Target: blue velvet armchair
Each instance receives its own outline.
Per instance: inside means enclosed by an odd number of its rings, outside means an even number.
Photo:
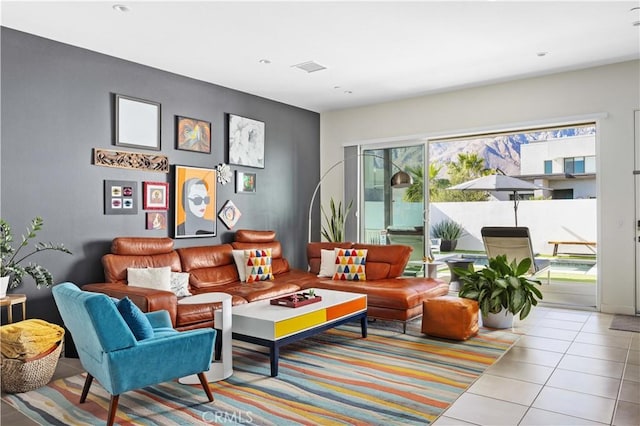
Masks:
[[[197,374],[209,400],[214,401],[204,373],[210,367],[216,330],[212,329],[200,329],[191,331],[179,332],[173,329],[168,312],[162,311],[144,313],[153,331],[151,337],[139,340],[121,314],[115,301],[104,294],[83,291],[73,283],[63,283],[53,287],[53,296],[65,325],[70,332],[77,349],[82,366],[88,373],[79,403],[85,401],[94,377],[111,395],[107,425],[112,425],[115,419],[119,396],[124,392],[190,375]]]

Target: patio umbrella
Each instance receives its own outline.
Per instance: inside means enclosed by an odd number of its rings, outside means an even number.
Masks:
[[[517,227],[517,212],[519,200],[518,191],[548,189],[520,179],[509,176],[496,174],[479,177],[478,178],[449,187],[450,190],[461,190],[490,191],[513,192],[515,221]]]

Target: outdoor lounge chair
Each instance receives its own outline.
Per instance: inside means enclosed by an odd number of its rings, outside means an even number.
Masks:
[[[528,227],[482,227],[481,233],[488,258],[493,258],[499,255],[506,255],[508,261],[516,260],[519,263],[522,259],[527,258],[533,259],[529,271],[532,276],[538,275],[543,272],[547,272],[547,284],[549,284],[550,278],[550,261],[547,259],[536,258],[532,248],[530,233]]]

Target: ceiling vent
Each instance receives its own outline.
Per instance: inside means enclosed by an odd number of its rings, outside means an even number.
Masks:
[[[310,73],[323,70],[327,68],[313,61],[307,61],[309,62],[299,63],[301,64],[292,65],[292,67],[294,67]]]

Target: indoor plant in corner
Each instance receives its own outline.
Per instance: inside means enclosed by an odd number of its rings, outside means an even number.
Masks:
[[[0,219],[0,297],[6,297],[7,287],[12,289],[21,285],[24,274],[31,276],[36,283],[37,289],[43,285],[50,287],[53,283],[53,277],[47,269],[40,265],[31,262],[24,267],[21,263],[31,256],[37,253],[50,250],[63,252],[68,254],[72,253],[62,244],[58,244],[37,242],[32,250],[26,254],[19,255],[22,249],[28,246],[30,240],[36,237],[37,232],[41,230],[43,225],[43,219],[39,217],[35,217],[31,222],[26,235],[22,235],[22,240],[16,249],[13,245],[13,236],[10,225],[3,219]]]
[[[450,252],[456,249],[458,239],[462,236],[464,231],[462,226],[458,223],[450,219],[446,219],[431,226],[431,238],[441,238],[440,249],[441,252]]]
[[[347,217],[352,207],[353,199],[343,211],[342,202],[338,202],[337,206],[332,197],[330,203],[331,216],[329,217],[321,205],[321,210],[327,226],[323,225],[321,234],[328,242],[344,242],[344,228]]]
[[[527,317],[531,310],[543,297],[541,291],[535,286],[542,285],[540,281],[525,276],[531,265],[531,259],[526,258],[516,264],[515,260],[509,263],[505,254],[489,260],[489,264],[476,272],[471,264],[469,269],[454,268],[462,283],[458,296],[478,301],[483,317],[483,324],[488,327],[495,328],[511,328],[513,321],[513,316],[518,314],[521,320]]]

